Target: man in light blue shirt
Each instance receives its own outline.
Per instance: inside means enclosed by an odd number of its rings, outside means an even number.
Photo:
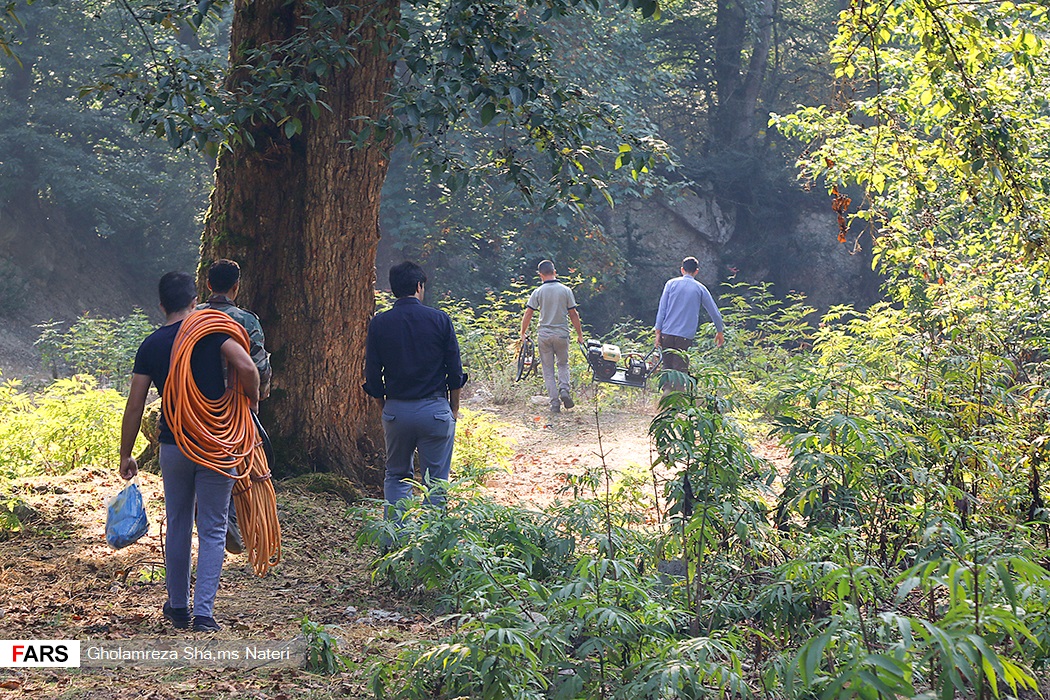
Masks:
[[[699,323],[699,314],[701,306],[705,309],[716,327],[715,343],[720,347],[724,344],[724,323],[712,296],[706,287],[695,279],[699,266],[695,257],[689,256],[682,261],[681,270],[682,276],[668,281],[663,290],[654,327],[656,345],[664,350],[669,349],[684,351],[692,345]],[[688,361],[685,356],[667,352],[663,359],[664,367],[684,372],[688,371]]]

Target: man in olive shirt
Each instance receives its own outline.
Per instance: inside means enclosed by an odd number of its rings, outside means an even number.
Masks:
[[[575,406],[570,392],[569,353],[569,328],[567,319],[571,319],[580,345],[584,342],[581,324],[572,290],[557,280],[556,271],[553,261],[543,260],[536,269],[543,283],[530,295],[522,321],[519,342],[524,343],[534,312],[539,311],[540,315],[537,344],[539,351],[545,386],[550,402],[551,413],[560,413],[562,403],[567,409]]]
[[[265,348],[265,338],[258,316],[252,312],[236,305],[235,300],[239,291],[240,267],[234,260],[220,259],[209,267],[207,284],[211,294],[205,303],[197,305],[197,309],[212,309],[224,312],[248,331],[250,343],[249,353],[258,370],[260,379],[260,400],[269,397],[272,371],[269,359],[270,355]],[[234,502],[231,495],[226,540],[226,550],[232,554],[240,554],[245,550],[237,518]]]

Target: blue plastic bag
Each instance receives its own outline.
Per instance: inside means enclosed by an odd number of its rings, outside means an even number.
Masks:
[[[106,541],[113,549],[120,549],[133,543],[146,534],[148,527],[142,496],[137,484],[133,482],[109,500],[106,525]]]

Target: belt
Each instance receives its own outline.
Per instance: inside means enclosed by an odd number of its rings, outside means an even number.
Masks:
[[[424,401],[434,399],[447,399],[447,394],[443,392],[439,393],[436,393],[422,397],[416,398],[400,398],[388,397],[389,400],[403,401],[407,402],[414,401]]]
[[[673,349],[686,349],[692,344],[693,339],[671,334],[663,333],[661,336],[661,345]]]

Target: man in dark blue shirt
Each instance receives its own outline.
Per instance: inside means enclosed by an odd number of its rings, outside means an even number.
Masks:
[[[413,477],[413,453],[418,450],[425,483],[431,486],[426,502],[441,505],[445,497],[438,482],[448,480],[458,411],[460,390],[468,378],[462,368],[458,343],[450,318],[442,311],[422,305],[427,276],[417,264],[407,261],[394,266],[389,273],[390,286],[396,300],[391,309],[375,316],[370,323],[367,336],[364,391],[381,402],[386,448],[386,471],[384,489],[388,518],[400,500],[411,496],[412,486],[405,481]]]

